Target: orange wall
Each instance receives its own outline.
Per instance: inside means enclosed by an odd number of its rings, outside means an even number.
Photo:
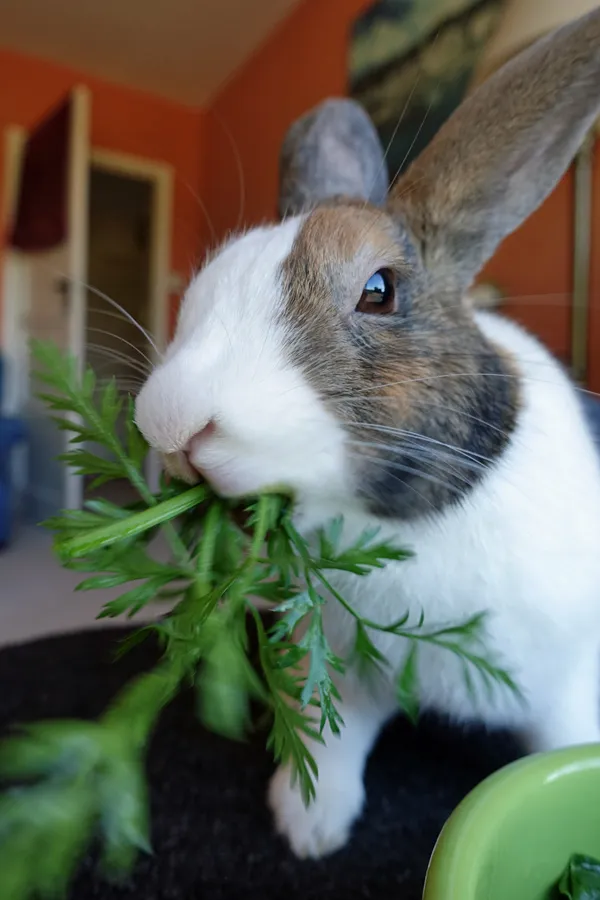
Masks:
[[[199,113],[146,94],[97,80],[79,72],[42,60],[0,50],[0,209],[2,204],[4,149],[1,131],[8,125],[18,125],[29,128],[70,89],[77,84],[86,84],[92,92],[92,145],[99,147],[146,157],[171,164],[175,171],[172,247],[172,269],[187,277],[198,260],[206,237],[203,214],[196,198],[199,189],[202,158],[203,116]]]
[[[134,91],[104,83],[53,64],[0,51],[0,128],[10,123],[30,125],[73,84],[85,82],[93,91],[93,144],[164,160],[174,165],[177,174],[173,234],[173,267],[186,277],[210,239],[202,209],[185,182],[203,197],[217,241],[231,228],[273,218],[276,209],[278,156],[282,135],[297,116],[327,96],[345,94],[347,87],[349,28],[371,0],[305,0],[219,93],[205,115]],[[569,356],[569,310],[572,274],[572,178],[569,174],[542,208],[505,243],[483,274],[497,282],[510,297],[509,311],[544,340],[558,355]],[[592,323],[598,334],[595,345],[600,347],[600,312]],[[600,261],[592,283],[600,295]],[[600,187],[596,199],[597,219],[600,223]],[[239,183],[238,167],[243,171],[243,190]],[[600,359],[596,377],[600,388]]]
[[[252,224],[275,215],[277,191],[278,150],[285,130],[297,116],[329,95],[345,95],[347,88],[349,28],[359,13],[370,5],[370,0],[305,0],[219,94],[208,113],[203,193],[218,238],[241,221]],[[511,314],[541,337],[557,353],[564,357],[569,351],[569,309],[571,286],[571,225],[572,179],[568,175],[547,203],[521,229],[506,242],[483,274],[497,282],[513,299],[508,306]],[[222,125],[226,126],[235,144],[243,170],[245,196],[242,207],[236,169],[236,158]]]
[[[592,230],[591,241],[592,247],[589,298],[590,311],[589,320],[588,349],[588,388],[600,394],[600,141],[596,141],[594,156],[592,206]]]
[[[501,246],[481,275],[481,279],[495,281],[509,299],[504,306],[504,311],[532,331],[566,363],[570,359],[570,314],[573,273],[573,174],[570,170],[544,204],[513,234]]]
[[[264,45],[220,92],[208,112],[204,196],[218,237],[237,224],[241,206],[235,154],[222,126],[229,130],[243,168],[244,188],[243,221],[252,223],[273,218],[276,210],[278,155],[282,138],[289,124],[299,115],[328,95],[344,95],[347,88],[348,29],[361,11],[370,5],[371,0],[305,0],[276,30]]]

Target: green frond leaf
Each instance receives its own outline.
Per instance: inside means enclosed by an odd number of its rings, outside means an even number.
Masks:
[[[410,648],[396,682],[396,695],[401,708],[412,722],[417,723],[419,716],[419,706],[417,664],[418,644],[414,642]]]
[[[79,362],[51,344],[33,342],[41,398],[70,440],[62,462],[97,485],[126,476],[141,499],[126,509],[100,499],[87,502],[84,510],[67,511],[47,521],[63,566],[89,575],[79,584],[79,591],[123,587],[123,593],[104,607],[101,616],[133,616],[146,604],[167,598],[176,601],[167,617],[138,631],[119,646],[122,653],[152,632],[158,636],[163,656],[157,667],[128,685],[98,722],[47,722],[29,726],[0,744],[0,775],[23,786],[0,796],[0,896],[16,900],[58,900],[66,891],[94,834],[99,834],[104,871],[112,878],[130,871],[139,851],[149,852],[148,801],[142,759],[158,715],[182,684],[196,685],[201,716],[207,727],[238,740],[245,735],[252,700],[263,702],[273,716],[268,745],[278,762],[288,765],[306,805],[314,798],[318,769],[311,747],[322,742],[325,728],[336,736],[343,727],[343,708],[336,683],[347,663],[334,653],[323,628],[327,604],[339,604],[357,629],[349,661],[360,677],[393,677],[374,636],[379,632],[406,642],[406,657],[396,682],[398,701],[413,720],[418,716],[418,652],[422,643],[454,656],[469,691],[503,689],[519,693],[514,680],[486,650],[485,614],[478,614],[465,621],[436,626],[399,608],[395,622],[379,623],[361,615],[336,588],[334,570],[362,578],[383,567],[410,559],[410,551],[382,538],[379,529],[368,529],[348,546],[341,517],[308,537],[297,532],[291,498],[272,492],[239,503],[221,499],[207,485],[190,488],[162,475],[158,494],[152,493],[142,470],[149,447],[135,424],[134,400],[119,394],[115,379],[100,389],[90,368],[81,374]],[[277,604],[275,625],[268,631],[251,600],[261,596]],[[258,672],[248,658],[247,617],[255,623],[259,657]],[[166,533],[171,554],[166,561],[153,556],[153,538],[160,527]],[[246,513],[243,528],[236,516]]]

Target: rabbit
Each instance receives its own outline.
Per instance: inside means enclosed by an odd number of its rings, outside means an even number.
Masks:
[[[544,200],[564,173],[600,111],[600,8],[535,43],[469,96],[385,197],[388,178],[381,146],[366,113],[350,99],[329,99],[291,126],[281,151],[280,220],[230,237],[193,278],[184,297],[172,343],[136,399],[136,423],[172,473],[193,482],[201,473],[223,496],[244,496],[277,484],[294,491],[296,524],[306,536],[334,517],[343,516],[346,543],[371,526],[415,555],[362,578],[332,572],[331,583],[363,616],[387,624],[406,611],[432,624],[455,622],[487,610],[486,645],[512,674],[523,693],[467,691],[460,661],[444,650],[422,645],[417,669],[420,705],[458,722],[514,729],[531,752],[600,741],[600,463],[576,390],[564,369],[535,338],[515,323],[463,301],[479,271],[498,246]],[[320,858],[344,846],[365,803],[363,775],[367,757],[384,724],[398,711],[393,681],[410,651],[405,639],[372,631],[371,638],[390,663],[390,675],[367,685],[350,666],[338,680],[344,726],[338,739],[325,728],[324,743],[311,746],[319,771],[315,800],[306,808],[287,764],[275,771],[267,795],[277,829],[298,857]],[[355,640],[354,622],[338,603],[327,602],[323,611],[326,634],[335,653],[347,658]]]

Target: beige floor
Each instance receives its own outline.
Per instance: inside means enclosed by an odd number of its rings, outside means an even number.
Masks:
[[[73,590],[82,578],[81,574],[63,569],[53,555],[50,535],[42,529],[32,527],[18,530],[9,549],[0,553],[0,645],[19,643],[36,637],[75,630],[86,627],[102,627],[124,624],[123,620],[95,620],[104,603],[118,595],[119,589],[79,593]],[[142,622],[166,610],[162,607],[153,609],[146,617],[136,617],[135,622]]]
[[[41,528],[28,527],[18,530],[10,547],[0,553],[0,646],[24,642],[39,637],[91,627],[108,627],[128,624],[124,618],[96,620],[96,617],[104,604],[118,595],[123,589],[117,589],[88,592],[75,592],[75,588],[85,575],[62,568],[53,553],[50,534]],[[130,624],[142,624],[164,614],[170,608],[165,604],[151,606],[136,617]],[[168,558],[167,546],[158,538],[154,551],[159,558]],[[254,604],[260,609],[267,609],[269,604],[258,599]]]

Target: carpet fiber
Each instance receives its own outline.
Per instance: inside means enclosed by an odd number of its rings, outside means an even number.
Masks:
[[[264,800],[272,765],[261,734],[242,746],[205,733],[194,717],[192,696],[182,696],[164,713],[149,754],[148,765],[152,803],[154,856],[141,859],[131,879],[124,885],[111,887],[95,876],[92,859],[86,860],[70,894],[71,900],[250,900],[337,900],[357,898],[392,898],[420,900],[427,863],[437,836],[448,815],[465,794],[484,777],[517,755],[516,746],[505,736],[457,733],[436,722],[426,722],[416,731],[400,719],[386,730],[370,760],[366,775],[368,806],[346,849],[322,862],[299,863],[274,834]],[[154,663],[157,654],[151,642],[136,648],[118,662],[111,662],[116,640],[124,633],[112,631],[87,631],[0,650],[0,726],[3,732],[11,724],[49,717],[96,717],[127,678]]]

